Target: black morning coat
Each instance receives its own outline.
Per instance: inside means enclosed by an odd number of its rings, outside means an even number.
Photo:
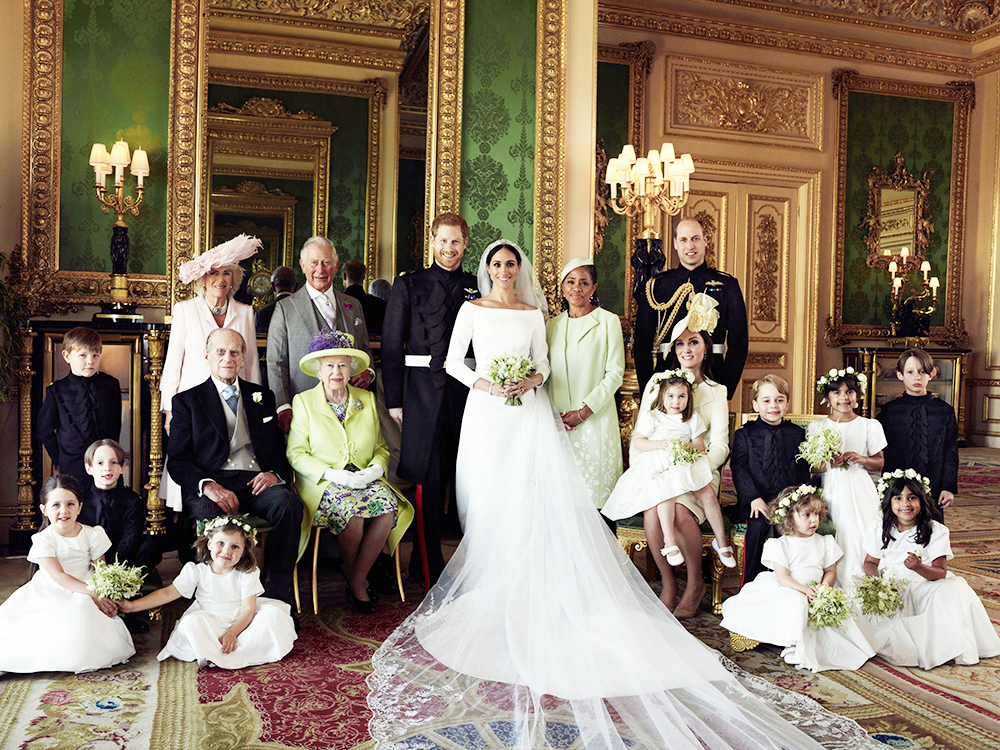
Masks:
[[[739,522],[745,522],[750,513],[750,504],[758,497],[767,502],[772,501],[785,488],[806,483],[810,480],[810,468],[804,460],[796,458],[801,443],[806,439],[804,428],[784,419],[780,425],[771,425],[759,418],[749,422],[734,433],[732,452],[730,458],[730,466],[738,500]]]
[[[119,380],[105,373],[99,372],[90,377],[80,377],[71,373],[49,385],[38,416],[38,432],[42,443],[61,473],[74,476],[84,488],[92,482],[85,470],[83,458],[88,447],[94,442],[101,439],[119,440],[121,431],[122,393]]]
[[[929,480],[934,501],[945,490],[958,493],[958,435],[956,418],[952,406],[933,395],[913,396],[905,393],[883,405],[877,417],[883,428],[888,443],[884,451],[884,472],[912,468]]]
[[[381,351],[386,408],[403,408],[401,455],[397,472],[401,477],[417,483],[425,482],[441,407],[447,397],[454,435],[459,434],[468,388],[445,373],[444,366],[456,317],[463,303],[479,296],[476,276],[461,270],[446,271],[435,263],[428,268],[400,274],[393,286],[383,324]],[[407,367],[404,360],[406,355],[431,355],[430,367]]]
[[[705,263],[690,271],[682,266],[658,273],[652,277],[654,300],[661,305],[668,302],[681,285],[688,281],[692,283],[695,293],[703,292],[718,301],[719,320],[712,337],[714,344],[726,344],[726,354],[714,354],[711,378],[726,387],[728,400],[732,399],[739,385],[748,352],[748,328],[745,302],[737,278],[709,267]],[[655,371],[662,368],[662,360],[658,367],[652,349],[660,314],[649,306],[645,286],[636,293],[637,311],[634,332],[633,354],[638,381],[643,387]],[[687,315],[686,300],[675,317],[671,327]],[[663,343],[669,343],[669,330]]]

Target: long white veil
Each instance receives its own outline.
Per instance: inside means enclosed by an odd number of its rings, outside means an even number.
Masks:
[[[519,272],[514,284],[515,293],[522,302],[538,308],[542,311],[543,317],[547,320],[549,316],[547,301],[530,261],[520,247],[512,241],[505,239],[499,239],[488,246],[481,255],[477,272],[479,289],[482,296],[486,296],[492,290],[492,284],[487,267],[487,260],[489,255],[495,248],[506,247],[517,253],[520,259]]]

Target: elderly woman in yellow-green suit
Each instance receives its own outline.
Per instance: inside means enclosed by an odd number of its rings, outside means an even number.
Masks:
[[[623,470],[622,453],[615,394],[622,384],[625,362],[621,324],[618,316],[599,307],[594,303],[597,283],[596,268],[590,259],[580,258],[568,261],[561,274],[561,290],[569,309],[547,322],[546,333],[551,374],[547,385],[552,403],[560,413],[586,484],[591,492],[591,499],[597,508],[602,508]]]
[[[390,454],[381,433],[374,393],[349,386],[350,377],[368,368],[369,358],[365,352],[354,348],[353,338],[344,332],[323,330],[309,343],[310,352],[300,360],[300,369],[321,381],[316,387],[296,395],[293,401],[294,418],[289,435],[287,455],[295,474],[295,488],[305,506],[299,551],[300,557],[305,549],[313,526],[327,527],[337,536],[348,575],[347,598],[359,612],[370,614],[376,610],[367,577],[380,552],[387,542],[392,553],[412,519],[413,508],[385,478]]]

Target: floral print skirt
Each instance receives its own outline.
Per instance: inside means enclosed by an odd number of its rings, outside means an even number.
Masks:
[[[373,518],[390,512],[394,514],[393,528],[398,518],[398,497],[386,480],[381,478],[360,489],[353,489],[331,482],[325,490],[313,518],[313,527],[328,527],[335,535],[341,533],[353,517]],[[351,465],[347,465],[350,470],[357,470]]]

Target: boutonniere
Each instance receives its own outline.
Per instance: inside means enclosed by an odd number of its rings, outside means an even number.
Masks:
[[[354,412],[360,412],[364,407],[362,402],[359,398],[354,398],[351,402],[351,407]]]
[[[477,298],[479,294],[477,289],[465,287],[463,290],[465,294],[465,298],[468,300],[473,300]]]
[[[257,404],[261,404],[263,399],[262,392],[257,391],[252,394],[252,398],[253,402]]]
[[[348,303],[345,303],[345,309],[349,310],[350,309],[352,308],[352,304],[350,302],[346,302]]]

